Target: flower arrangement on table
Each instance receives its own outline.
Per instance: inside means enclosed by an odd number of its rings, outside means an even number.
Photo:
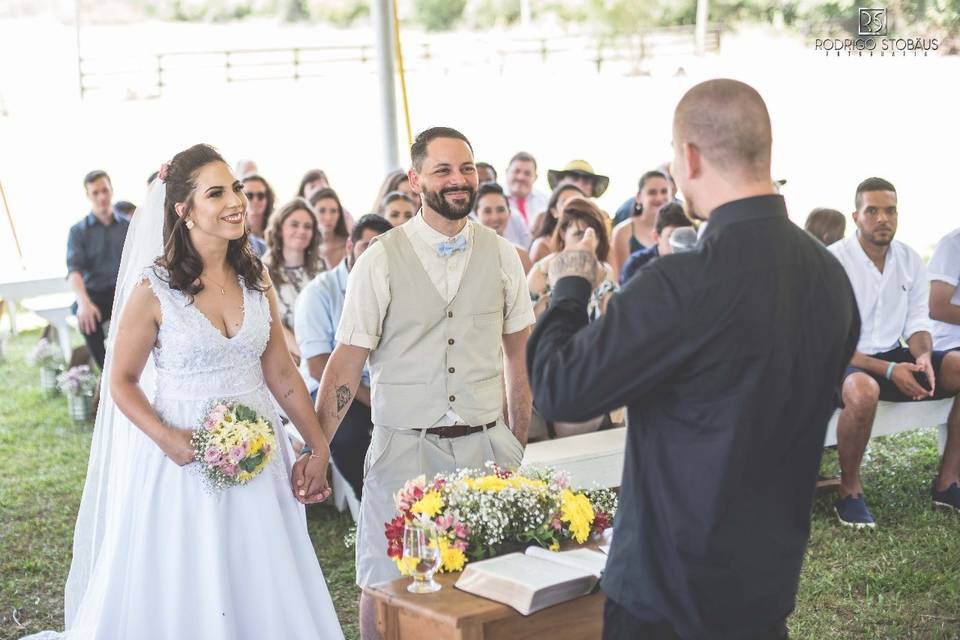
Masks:
[[[45,338],[41,338],[38,342],[26,355],[26,362],[31,366],[37,366],[46,369],[59,369],[63,362],[63,355],[59,346]]]
[[[57,376],[57,385],[62,394],[69,396],[91,396],[95,393],[98,382],[98,378],[88,365],[78,365],[71,368]]]
[[[599,533],[611,525],[617,508],[617,494],[611,489],[578,490],[571,488],[568,474],[548,468],[522,467],[514,472],[488,462],[484,469],[464,469],[452,474],[439,474],[430,482],[423,475],[408,481],[394,497],[398,515],[385,524],[388,556],[394,559],[402,574],[408,574],[402,561],[404,526],[416,520],[431,521],[437,530],[441,557],[440,572],[461,571],[467,562],[497,555],[506,547],[536,545],[556,551],[563,539],[584,543],[592,533]]]
[[[256,477],[267,465],[276,446],[273,429],[269,422],[245,405],[218,401],[205,416],[200,427],[194,433],[192,437],[196,460],[202,464],[201,472],[212,488],[221,489],[244,484]]]

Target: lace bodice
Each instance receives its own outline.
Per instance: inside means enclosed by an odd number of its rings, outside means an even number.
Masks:
[[[156,394],[158,398],[175,398],[192,399],[222,397],[245,393],[259,387],[263,381],[260,358],[268,342],[271,322],[268,300],[263,293],[247,289],[241,277],[241,288],[243,292],[243,318],[240,330],[231,338],[226,338],[182,292],[171,289],[165,280],[168,274],[160,267],[150,267],[144,271],[144,278],[148,281],[160,303],[161,319],[157,343],[151,354],[157,371]]]

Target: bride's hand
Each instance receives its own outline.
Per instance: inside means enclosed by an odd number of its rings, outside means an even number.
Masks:
[[[194,449],[191,439],[193,434],[193,430],[181,429],[173,427],[169,427],[164,442],[159,446],[167,456],[178,465],[183,466],[191,463],[195,460],[194,455]]]
[[[332,492],[327,483],[327,474],[328,456],[320,452],[314,452],[307,455],[302,455],[298,461],[294,464],[291,476],[292,489],[297,500],[303,504],[322,502],[330,496]]]

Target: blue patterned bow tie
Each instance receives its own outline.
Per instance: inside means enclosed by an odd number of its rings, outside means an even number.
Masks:
[[[447,257],[459,251],[465,250],[467,246],[467,241],[465,235],[461,235],[452,240],[444,241],[437,244],[437,252],[440,257]]]

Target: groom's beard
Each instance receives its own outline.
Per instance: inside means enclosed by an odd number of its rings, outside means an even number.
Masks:
[[[420,195],[429,207],[445,218],[451,220],[459,220],[467,216],[472,211],[476,196],[476,191],[471,187],[467,185],[460,187],[442,189],[438,192],[425,191]],[[469,194],[463,204],[452,203],[446,200],[445,194],[455,192],[465,192]]]

